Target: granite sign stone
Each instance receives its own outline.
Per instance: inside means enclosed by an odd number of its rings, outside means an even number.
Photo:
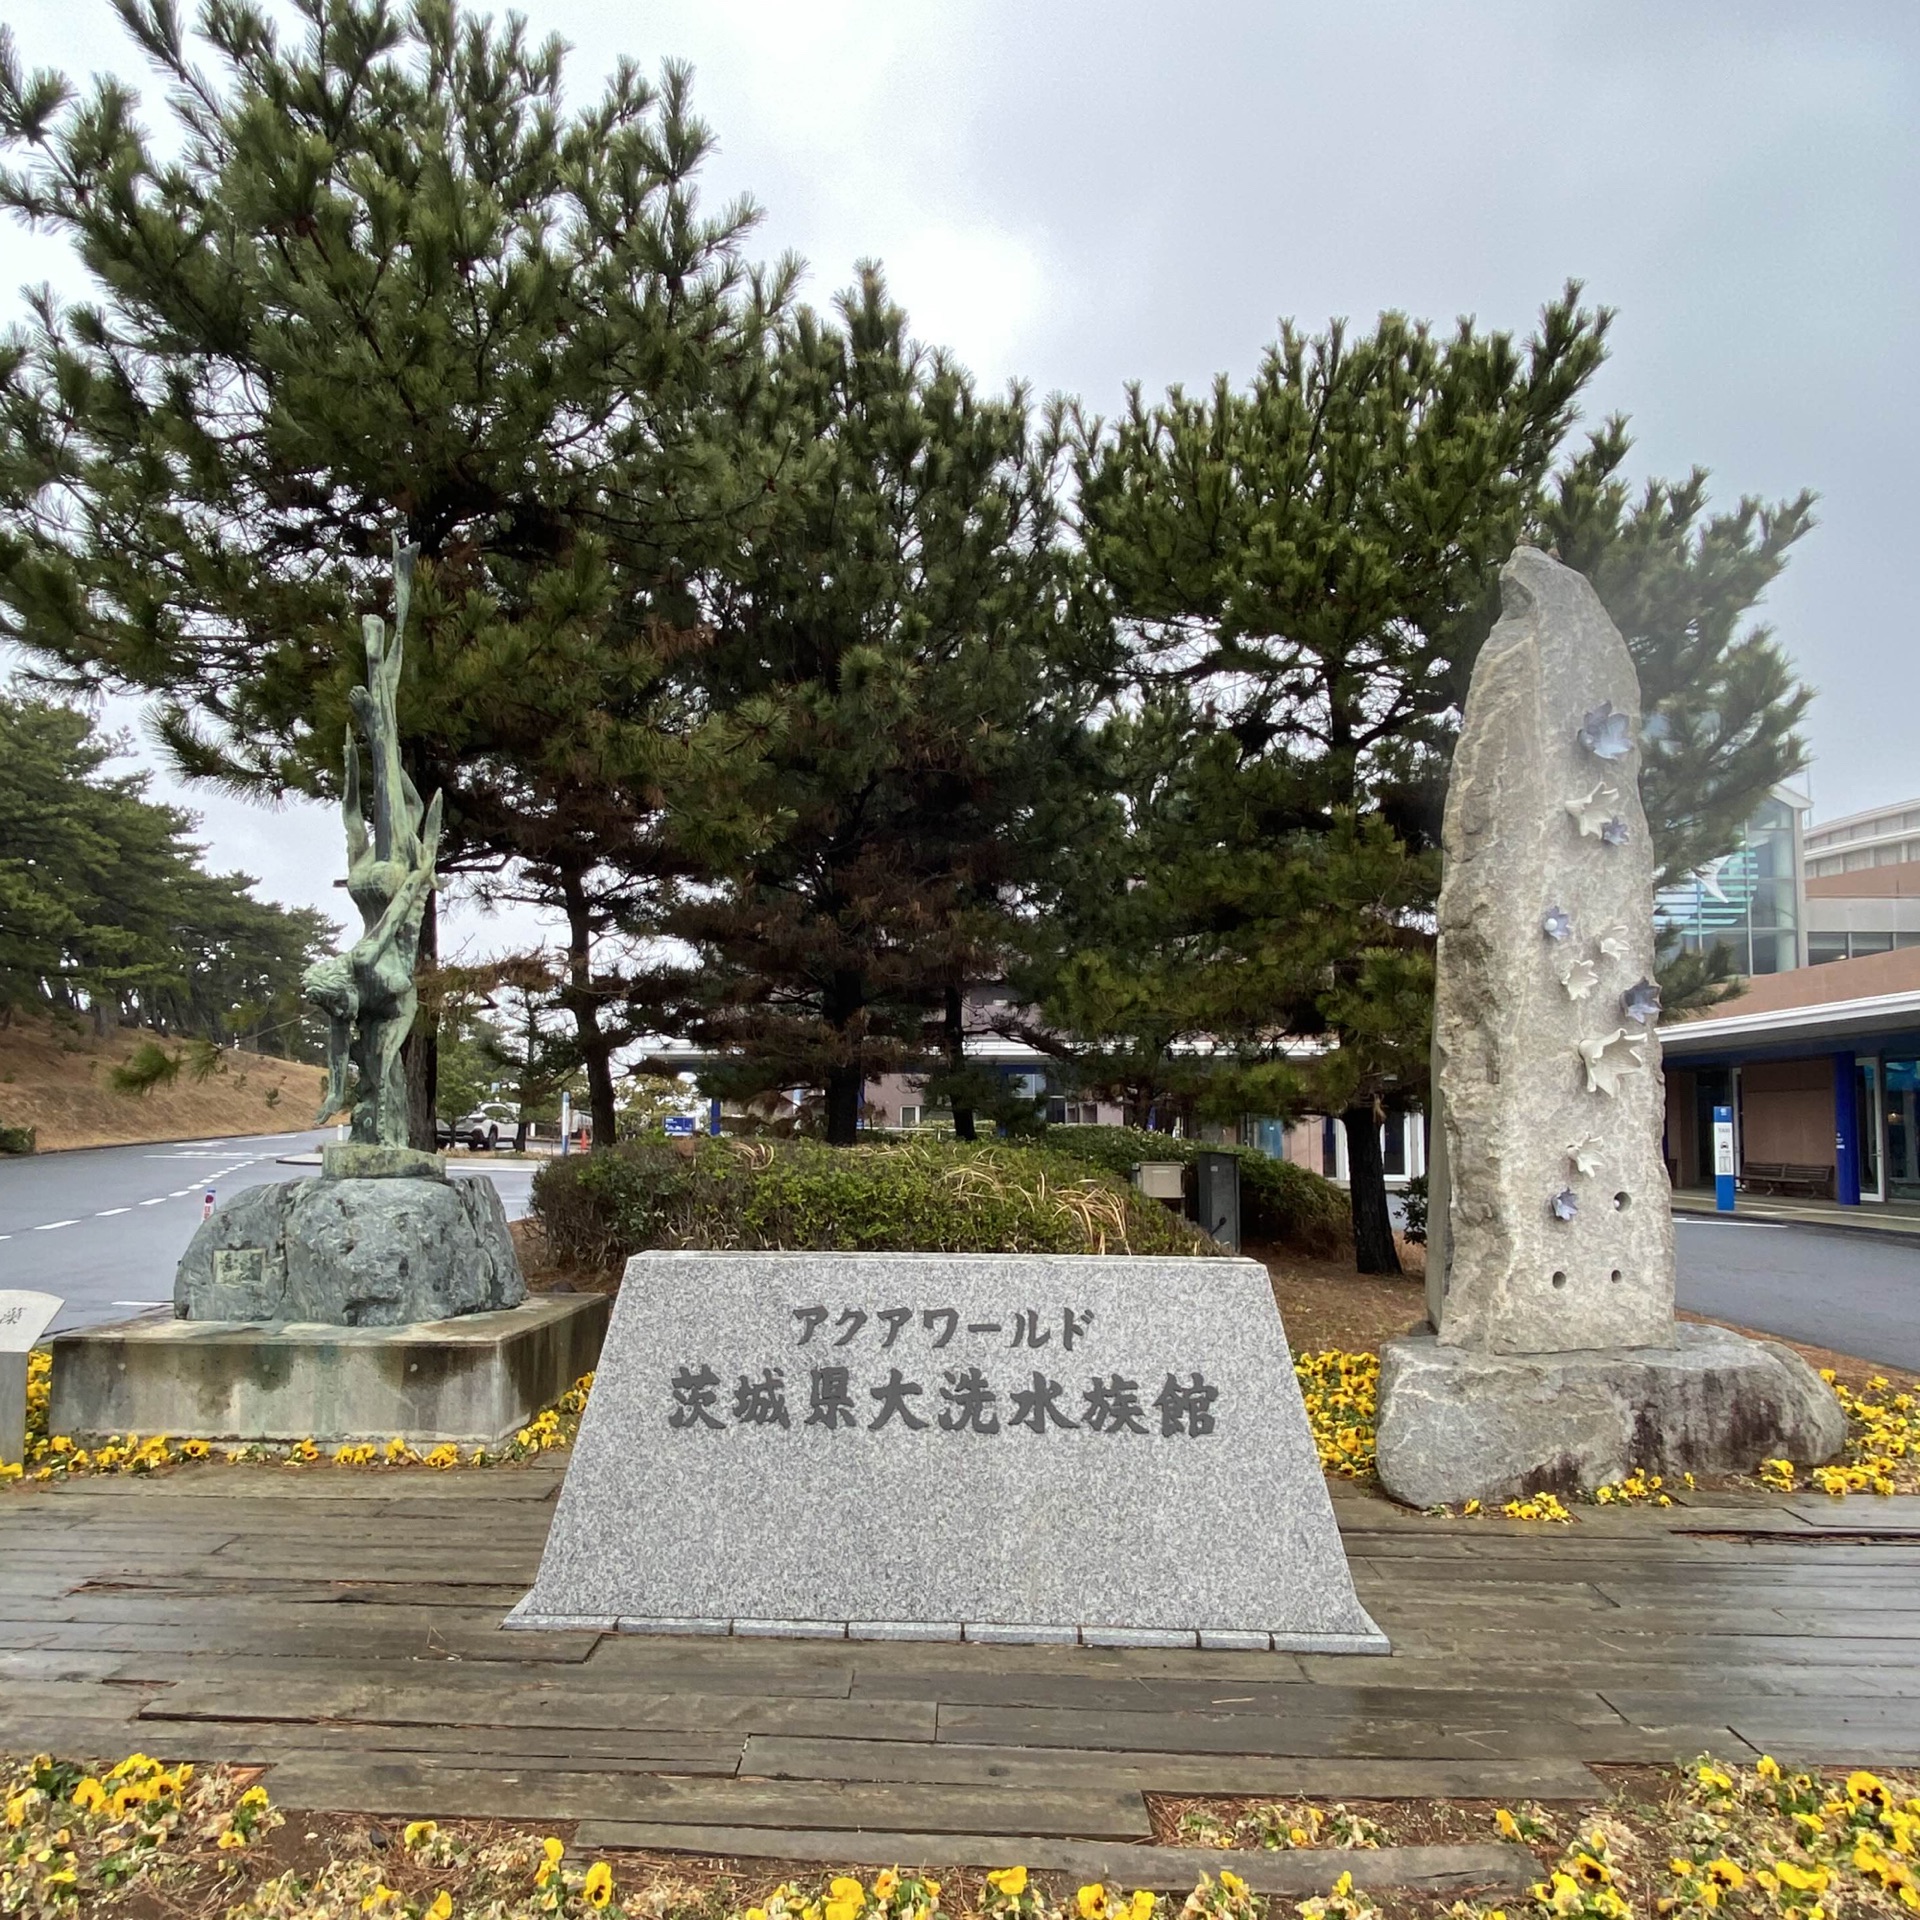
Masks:
[[[27,1387],[30,1351],[63,1305],[60,1297],[33,1291],[0,1290],[0,1466],[18,1466],[24,1461]]]
[[[1389,1492],[1418,1505],[1531,1491],[1587,1489],[1639,1467],[1660,1471],[1752,1469],[1767,1453],[1822,1460],[1842,1444],[1845,1424],[1834,1396],[1790,1350],[1674,1323],[1674,1245],[1666,1162],[1652,907],[1656,862],[1639,796],[1640,692],[1630,653],[1586,579],[1542,553],[1521,547],[1502,571],[1503,613],[1476,662],[1450,781],[1444,826],[1434,1024],[1428,1267],[1430,1334],[1387,1343],[1382,1359],[1378,1470]]]
[[[1267,1273],[1242,1259],[903,1254],[645,1253],[630,1260],[535,1584],[508,1624],[640,1631],[1370,1652],[1387,1648],[1354,1592]]]

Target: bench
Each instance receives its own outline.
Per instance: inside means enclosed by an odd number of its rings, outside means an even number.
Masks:
[[[1742,1183],[1748,1191],[1785,1195],[1800,1194],[1817,1198],[1832,1198],[1834,1193],[1835,1170],[1833,1166],[1746,1161],[1742,1170]]]

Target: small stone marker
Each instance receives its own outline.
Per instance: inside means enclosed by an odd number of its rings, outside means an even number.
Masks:
[[[1239,1259],[903,1254],[648,1253],[630,1260],[535,1584],[508,1624],[668,1632],[1384,1652],[1388,1643],[1356,1599],[1267,1272]]]
[[[30,1351],[64,1304],[60,1297],[34,1291],[0,1291],[0,1466],[22,1464],[25,1451],[26,1388]]]

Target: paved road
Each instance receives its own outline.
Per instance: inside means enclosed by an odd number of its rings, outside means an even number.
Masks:
[[[1687,1310],[1887,1364],[1920,1371],[1920,1245],[1804,1227],[1676,1216],[1678,1303]]]
[[[246,1186],[302,1174],[280,1162],[284,1155],[315,1152],[331,1131],[113,1148],[0,1160],[0,1287],[30,1287],[58,1294],[68,1302],[55,1327],[95,1324],[171,1300],[172,1272],[200,1219],[207,1188],[223,1196]],[[1693,1311],[1920,1372],[1920,1247],[1804,1227],[1678,1218],[1679,1304]],[[456,1171],[493,1177],[511,1218],[525,1214],[533,1170],[529,1165],[477,1162]]]
[[[0,1288],[29,1288],[61,1295],[67,1302],[54,1329],[111,1321],[144,1307],[170,1303],[174,1270],[202,1216],[204,1195],[211,1187],[220,1197],[266,1181],[300,1177],[308,1170],[281,1164],[282,1156],[313,1153],[334,1134],[323,1131],[77,1151],[0,1161]],[[493,1177],[510,1218],[526,1213],[533,1168],[525,1163],[494,1165],[479,1160],[454,1172]]]

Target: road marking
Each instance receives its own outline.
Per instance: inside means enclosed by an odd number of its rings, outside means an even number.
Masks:
[[[112,1209],[102,1210],[92,1217],[98,1218],[112,1217],[130,1212],[131,1207],[118,1207]]]
[[[74,1219],[67,1219],[39,1225],[33,1230],[40,1231],[49,1231],[70,1226],[79,1223]]]
[[[159,1204],[163,1204],[166,1199],[174,1196],[167,1196],[163,1195],[148,1200],[144,1200],[138,1204],[143,1207]]]
[[[111,1303],[116,1307],[123,1307],[146,1308],[172,1304],[171,1298],[162,1300],[117,1300]]]

